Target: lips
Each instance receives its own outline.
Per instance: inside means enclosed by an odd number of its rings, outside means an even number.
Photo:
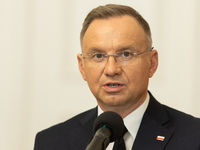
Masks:
[[[103,86],[105,91],[110,93],[111,92],[115,92],[115,93],[120,91],[124,88],[124,84],[116,82],[112,82],[104,84],[104,86]]]

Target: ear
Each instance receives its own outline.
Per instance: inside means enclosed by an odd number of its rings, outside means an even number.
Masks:
[[[151,78],[153,76],[157,69],[158,65],[158,52],[156,50],[152,50],[154,51],[150,52],[150,63],[149,78]]]
[[[78,53],[77,58],[78,62],[79,70],[84,80],[86,81],[86,78],[84,68],[83,59],[80,53],[79,55]]]

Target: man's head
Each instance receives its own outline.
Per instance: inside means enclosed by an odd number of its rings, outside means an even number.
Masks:
[[[82,29],[81,36],[82,55],[78,54],[77,59],[78,57],[79,68],[83,78],[88,84],[91,91],[95,97],[99,105],[103,111],[114,111],[118,113],[123,117],[124,117],[140,106],[144,101],[146,97],[149,78],[153,76],[157,68],[158,60],[157,50],[151,51],[150,47],[151,43],[150,37],[150,30],[148,24],[145,23],[145,29],[140,22],[147,22],[134,10],[136,18],[131,15],[125,13],[120,15],[109,16],[112,11],[120,11],[121,8],[133,9],[129,7],[114,5],[107,5],[92,10],[88,16],[100,16],[94,19],[89,19],[88,25]],[[97,15],[97,9],[101,9],[100,14],[108,14],[106,18],[102,18],[101,15]]]

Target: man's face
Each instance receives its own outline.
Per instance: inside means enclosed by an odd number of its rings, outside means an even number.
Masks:
[[[99,105],[104,111],[109,110],[113,110],[116,108],[122,108],[133,109],[138,106],[143,102],[146,97],[149,78],[152,77],[157,67],[157,54],[156,50],[151,52],[146,52],[138,56],[136,63],[127,64],[119,65],[119,62],[116,62],[115,58],[111,56],[107,59],[106,63],[100,63],[96,64],[89,59],[83,59],[79,53],[78,56],[79,68],[83,78],[88,84],[91,91],[95,97]],[[147,39],[145,33],[142,28],[137,21],[133,18],[129,16],[123,16],[121,17],[117,17],[106,19],[102,19],[94,20],[90,25],[85,34],[83,38],[82,45],[82,52],[84,57],[95,53],[98,51],[108,54],[114,54],[121,50],[132,47],[130,49],[137,53],[142,52],[147,50]]]

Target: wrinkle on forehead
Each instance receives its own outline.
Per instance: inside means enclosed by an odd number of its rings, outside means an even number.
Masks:
[[[93,34],[87,34],[85,35],[84,40],[87,41],[89,40],[91,42],[100,41],[100,42],[102,41],[113,40],[121,37],[121,33],[119,31],[115,30],[111,27],[106,27],[102,28],[98,28],[95,30],[94,30]]]

